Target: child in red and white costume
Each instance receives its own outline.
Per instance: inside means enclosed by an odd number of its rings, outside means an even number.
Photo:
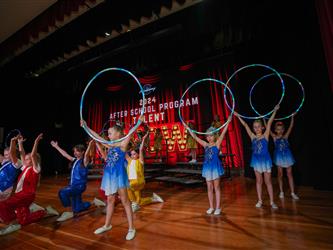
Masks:
[[[20,229],[22,225],[26,225],[37,221],[44,217],[46,214],[55,215],[59,213],[52,208],[47,206],[46,210],[40,210],[33,212],[30,211],[29,207],[34,201],[41,170],[40,163],[40,158],[37,152],[38,145],[42,137],[41,133],[36,139],[31,153],[25,155],[22,143],[19,143],[19,148],[23,164],[22,171],[19,177],[15,192],[11,197],[4,201],[0,202],[0,221],[10,225],[0,231],[0,235],[2,235],[10,233]],[[15,164],[18,160],[16,156],[16,142],[19,138],[17,136],[11,140],[11,151],[10,153],[11,161]],[[23,140],[19,141],[23,143]]]

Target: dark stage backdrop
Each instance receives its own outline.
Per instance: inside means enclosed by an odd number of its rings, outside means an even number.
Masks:
[[[182,103],[180,100],[181,96],[190,84],[200,79],[209,77],[224,81],[225,82],[233,71],[234,65],[223,65],[207,63],[206,65],[194,64],[186,65],[156,74],[144,75],[139,76],[140,81],[146,90],[145,120],[148,124],[150,128],[150,155],[155,156],[154,146],[154,132],[157,127],[161,128],[164,137],[163,144],[163,155],[168,157],[168,164],[174,164],[178,161],[184,161],[187,154],[186,142],[186,133],[180,121],[178,113],[178,106],[183,105],[181,109],[184,120],[194,122],[196,129],[200,131],[205,131],[211,124],[215,115],[218,115],[224,124],[230,112],[224,102],[223,95],[223,86],[219,84],[208,82],[199,85],[192,88],[184,98]],[[110,75],[93,84],[100,85],[99,89],[90,89],[95,94],[87,97],[86,105],[87,114],[86,114],[88,125],[96,131],[106,130],[109,126],[108,120],[119,120],[123,122],[127,128],[135,123],[137,120],[142,103],[140,99],[139,87],[134,80],[125,79],[119,80]],[[229,126],[226,138],[222,144],[222,151],[226,156],[226,162],[228,166],[232,166],[238,168],[244,166],[243,153],[243,147],[240,128],[238,121],[234,118]],[[199,146],[199,154],[203,154],[203,149]]]

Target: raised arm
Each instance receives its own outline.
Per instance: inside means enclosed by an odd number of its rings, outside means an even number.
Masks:
[[[17,158],[16,149],[16,145],[17,137],[15,137],[11,139],[10,146],[9,154],[10,156],[10,161],[14,164],[16,164],[18,160]]]
[[[271,126],[273,122],[276,115],[277,111],[279,108],[278,104],[276,107],[275,105],[274,111],[269,119],[267,123],[266,129],[264,135],[264,136],[266,139],[267,140],[268,140],[271,129]]]
[[[227,123],[223,129],[222,133],[221,133],[216,142],[217,149],[218,148],[219,148],[224,138],[226,133],[227,133],[228,127],[230,123],[232,117],[230,117],[227,122]]]
[[[104,160],[108,159],[107,158],[107,154],[104,149],[102,144],[101,143],[96,141],[96,144],[97,148],[101,155]]]
[[[41,134],[43,133],[39,134],[35,140],[31,154],[31,158],[33,167],[35,172],[38,173],[40,172],[40,168],[37,155],[38,153],[38,147],[39,143],[42,138],[43,134]]]
[[[275,141],[276,135],[270,128],[269,133],[270,131],[270,135]],[[263,125],[264,123],[266,130],[267,128],[267,123],[265,119],[263,119]]]
[[[95,142],[92,140],[90,140],[87,148],[85,152],[83,163],[84,166],[86,167],[89,163],[91,161],[90,152],[92,149],[92,144]]]
[[[80,122],[81,127],[84,127],[92,134],[97,138],[100,140],[106,140],[96,132],[88,127],[86,123],[86,121],[82,120]],[[102,143],[102,145],[109,148],[110,146],[110,145]]]
[[[234,112],[234,113],[238,118],[240,122],[244,127],[245,128],[247,133],[251,140],[253,140],[253,139],[255,136],[253,132],[252,132],[250,128],[244,120],[240,117],[238,113]]]
[[[198,137],[196,137],[198,136],[191,131],[192,130],[187,129],[187,130],[190,134],[200,145],[204,147],[208,146],[208,143],[207,142],[203,140]]]
[[[144,157],[143,153],[144,149],[144,144],[146,139],[149,134],[149,132],[147,132],[142,138],[142,139],[139,150],[139,159],[141,163],[144,163]]]
[[[74,157],[70,155],[57,144],[59,143],[55,141],[51,141],[52,148],[53,146],[61,155],[67,159],[72,162],[74,159]]]
[[[120,142],[120,146],[124,152],[125,150],[126,152],[127,147],[129,143],[132,138],[133,134],[127,137],[127,138]],[[139,117],[139,120],[141,120],[141,122],[144,122],[144,117],[143,115]],[[115,144],[113,145],[117,146],[119,145]]]
[[[294,114],[291,118],[291,121],[287,131],[284,137],[288,139],[289,136],[293,128],[294,124]]]
[[[23,163],[25,158],[26,153],[25,152],[24,148],[23,143],[26,139],[24,139],[22,135],[18,135],[17,139],[18,143],[19,150],[21,162]]]

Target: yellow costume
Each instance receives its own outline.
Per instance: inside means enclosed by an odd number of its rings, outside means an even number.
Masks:
[[[187,143],[186,141],[187,145],[187,148],[190,149],[197,149],[197,143],[195,139],[189,134],[187,136]]]
[[[144,205],[149,204],[154,202],[153,197],[149,197],[143,198],[141,196],[141,192],[143,189],[145,184],[144,173],[144,167],[142,162],[138,159],[136,160],[131,160],[128,162],[127,171],[130,187],[126,190],[128,190],[128,195],[131,202],[135,202],[140,205]]]

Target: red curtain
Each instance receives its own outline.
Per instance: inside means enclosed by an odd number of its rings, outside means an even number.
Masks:
[[[213,119],[214,115],[218,114],[224,124],[230,113],[229,108],[225,105],[223,87],[216,84],[210,84],[210,88],[209,97],[201,96],[197,91],[191,91],[191,97],[188,93],[183,99],[198,96],[199,101],[199,105],[188,106],[181,109],[182,116],[185,121],[192,120],[196,125],[196,129],[200,131],[205,131]],[[170,108],[166,110],[160,111],[158,104],[174,102],[180,99],[187,86],[190,81],[183,79],[180,77],[175,77],[174,83],[163,79],[163,75],[156,76],[154,81],[149,81],[152,87],[158,86],[155,92],[146,96],[147,99],[154,96],[156,98],[155,113],[164,112],[164,121],[160,120],[153,123],[148,124],[153,127],[165,124],[179,123],[178,108]],[[125,111],[130,112],[131,109],[140,107],[137,98],[135,101],[133,96],[129,96],[125,99],[113,99],[109,104],[106,99],[103,106],[101,100],[92,103],[88,111],[88,124],[96,131],[100,131],[105,123],[114,112]],[[226,159],[228,166],[240,167],[244,167],[243,154],[243,150],[240,127],[237,119],[233,119],[229,126],[226,138],[223,142],[222,148],[222,152],[227,155]],[[229,69],[216,69],[204,74],[205,78],[210,77],[226,82],[228,75],[228,71],[233,72],[233,68]],[[131,115],[127,113],[127,117],[115,118],[125,123],[125,127],[129,127],[129,125],[134,123]],[[207,114],[207,107],[203,107],[205,104],[200,104],[200,100],[210,97],[210,105],[212,110]],[[144,77],[144,76],[139,79],[142,83],[151,78],[150,76]],[[190,72],[186,72],[187,75],[195,74],[196,69]],[[208,121],[204,121],[202,117],[208,117],[212,116]],[[199,147],[199,153],[203,153],[203,149]],[[146,113],[146,119],[149,114]],[[184,75],[183,71],[180,76]]]
[[[316,6],[319,23],[324,50],[327,64],[328,71],[331,84],[331,89],[333,93],[333,1],[331,0],[316,0]]]

